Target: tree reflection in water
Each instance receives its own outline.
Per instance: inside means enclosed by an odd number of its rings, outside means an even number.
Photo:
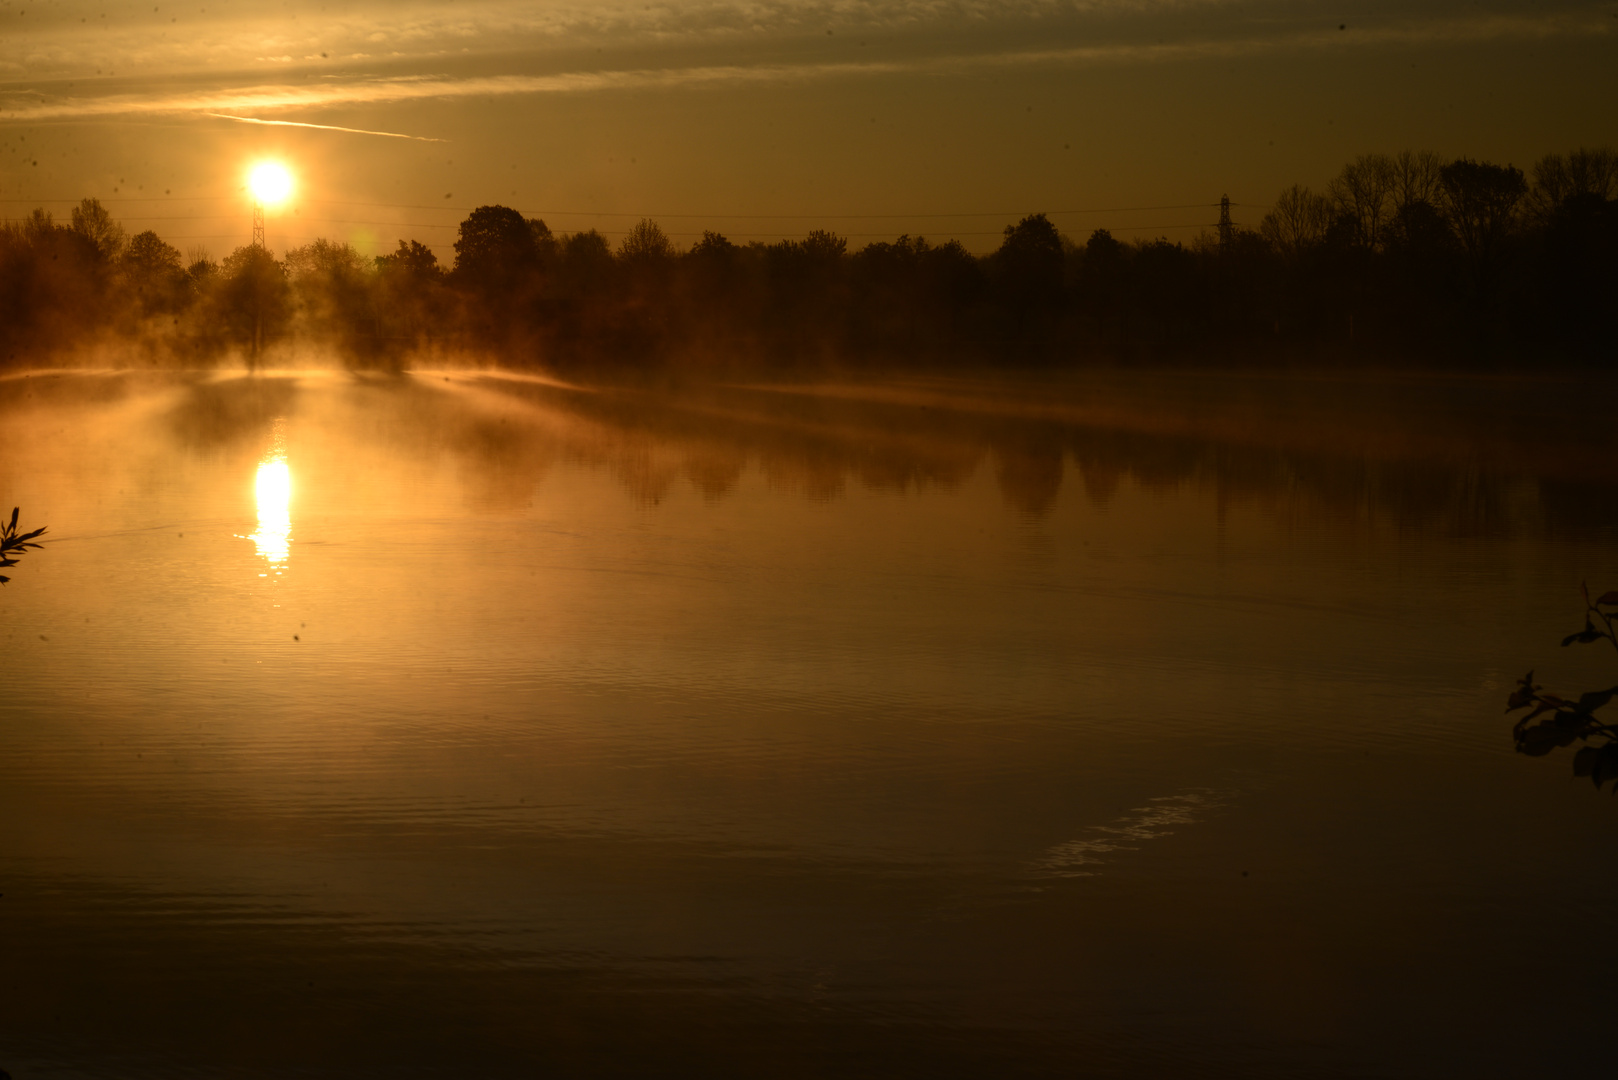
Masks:
[[[1576,741],[1584,743],[1574,756],[1573,769],[1575,777],[1589,777],[1598,789],[1611,780],[1618,795],[1618,728],[1597,718],[1595,712],[1608,704],[1618,692],[1618,686],[1582,693],[1576,700],[1545,692],[1534,680],[1534,672],[1530,670],[1507,700],[1507,713],[1532,706],[1531,711],[1516,722],[1513,731],[1517,752],[1540,757],[1556,748],[1570,746]],[[1609,591],[1592,601],[1587,586],[1580,586],[1586,607],[1584,628],[1564,638],[1561,645],[1586,644],[1606,640],[1618,650],[1618,639],[1614,630],[1614,619],[1618,617],[1618,591]],[[1547,713],[1551,716],[1534,724],[1535,719]]]

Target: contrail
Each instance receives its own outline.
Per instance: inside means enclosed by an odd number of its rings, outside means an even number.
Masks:
[[[419,141],[446,142],[449,140],[396,133],[359,129],[337,126],[277,120],[267,120],[233,115],[215,112],[205,112],[201,115],[244,123],[271,126],[288,126],[414,140]]]

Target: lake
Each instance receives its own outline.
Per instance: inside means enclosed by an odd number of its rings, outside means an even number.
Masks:
[[[700,1076],[1434,1077],[1607,1074],[1618,955],[1618,801],[1571,774],[1571,750],[1536,759],[1514,753],[1503,699],[1530,666],[1549,688],[1577,692],[1618,682],[1608,646],[1559,647],[1580,624],[1579,584],[1618,589],[1618,476],[1607,383],[1543,379],[1134,373],[603,389],[490,371],[409,374],[42,372],[0,380],[5,508],[50,531],[0,591],[5,640],[0,716],[0,1063],[13,1077]]]

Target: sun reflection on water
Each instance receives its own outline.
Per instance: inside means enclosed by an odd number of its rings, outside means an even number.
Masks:
[[[255,487],[258,522],[257,531],[249,538],[277,576],[288,559],[291,540],[290,508],[291,478],[284,451],[279,440],[258,466]]]

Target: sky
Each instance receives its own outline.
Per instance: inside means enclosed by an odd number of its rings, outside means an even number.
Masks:
[[[264,158],[283,161],[298,179],[293,199],[267,215],[267,241],[277,251],[323,236],[378,254],[406,236],[431,244],[448,263],[457,223],[476,205],[509,204],[563,232],[597,228],[615,239],[644,215],[687,246],[709,228],[745,244],[829,227],[857,246],[907,232],[991,251],[1007,223],[1041,211],[1077,240],[1101,226],[1124,238],[1190,239],[1217,219],[1217,200],[1228,194],[1236,222],[1255,225],[1280,190],[1296,181],[1319,188],[1355,154],[1414,148],[1529,167],[1544,154],[1618,142],[1618,0],[1166,0],[829,0],[677,0],[659,3],[263,3],[0,0],[0,215],[14,218],[41,204],[63,216],[80,197],[97,196],[132,231],[152,227],[181,250],[221,256],[250,239],[249,165]]]

